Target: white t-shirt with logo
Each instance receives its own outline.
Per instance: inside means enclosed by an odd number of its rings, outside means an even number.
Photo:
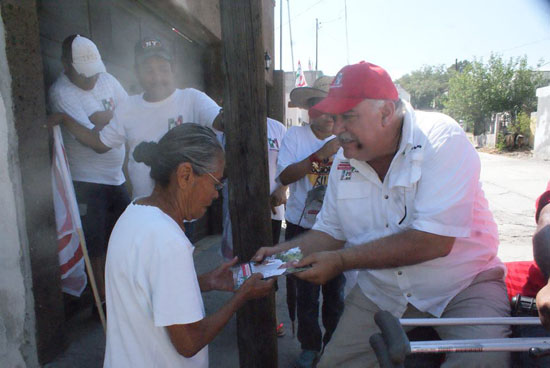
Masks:
[[[142,163],[137,163],[133,157],[133,151],[138,144],[144,141],[158,142],[162,136],[175,126],[190,122],[211,127],[215,117],[219,114],[220,107],[209,97],[204,93],[195,89],[189,88],[181,90],[177,88],[174,93],[164,100],[157,102],[148,102],[143,99],[143,95],[132,96],[115,111],[115,115],[111,123],[100,132],[100,140],[107,146],[113,148],[122,147],[126,142],[129,147],[129,154],[128,171],[133,190],[132,197],[136,198],[150,195],[154,187],[154,182],[150,176],[150,167]]]
[[[281,185],[276,182],[276,175],[278,158],[281,144],[287,130],[284,125],[276,120],[267,117],[267,128],[268,164],[270,188],[270,194]],[[284,205],[279,205],[281,206],[275,207],[276,213],[271,216],[273,220],[283,220],[285,216],[285,212]]]
[[[80,124],[90,129],[95,127],[88,117],[98,111],[114,110],[128,98],[126,91],[114,77],[107,73],[100,73],[93,89],[88,91],[81,89],[72,83],[63,72],[49,89],[49,101],[52,112],[62,112],[68,114]],[[125,150],[122,146],[103,154],[97,153],[92,149],[78,142],[75,137],[61,125],[64,144],[67,153],[72,179],[78,181],[111,185],[119,185],[125,182],[122,166],[124,160]]]
[[[326,143],[335,137],[334,135],[330,136],[323,140],[317,138],[309,125],[304,126],[295,126],[290,128],[287,132],[284,138],[279,152],[277,168],[277,177],[290,165],[294,164],[303,160],[318,150]],[[311,228],[315,221],[311,219],[315,214],[308,216],[304,212],[308,192],[315,187],[327,184],[330,166],[324,166],[322,171],[308,174],[299,180],[289,185],[290,193],[286,206],[286,213],[285,217],[287,221],[305,228]]]
[[[205,315],[202,297],[193,261],[194,248],[176,222],[157,207],[140,205],[131,203],[118,220],[111,235],[108,248],[105,277],[108,322],[107,327],[107,338],[104,367],[109,368],[129,367],[200,368],[208,368],[208,347],[206,346],[191,358],[186,358],[177,352],[170,339],[166,326],[192,323],[202,320]]]

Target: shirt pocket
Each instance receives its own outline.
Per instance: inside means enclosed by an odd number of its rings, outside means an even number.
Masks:
[[[373,203],[371,203],[372,197],[368,183],[364,182],[348,182],[344,183],[339,183],[336,195],[337,199],[336,208],[341,225],[344,232],[348,238],[353,238],[362,234],[368,229],[372,228],[372,213]]]

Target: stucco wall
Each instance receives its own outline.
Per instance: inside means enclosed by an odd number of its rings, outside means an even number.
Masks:
[[[11,79],[6,57],[4,25],[0,15],[0,80],[0,208],[2,209],[0,217],[0,248],[2,252],[0,259],[0,367],[38,367],[34,334],[34,319],[28,246],[28,241],[21,230],[25,228],[23,212],[21,180],[18,162],[17,136],[15,132],[11,98]]]
[[[537,158],[549,160],[550,158],[550,86],[539,88],[536,93],[538,98],[537,111],[537,121],[534,145],[534,156]]]

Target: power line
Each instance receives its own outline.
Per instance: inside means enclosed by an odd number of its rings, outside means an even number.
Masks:
[[[291,18],[284,24],[282,26],[284,26],[288,25],[291,21],[304,14],[310,10],[312,8],[324,1],[326,0],[319,0],[303,11],[296,15],[295,15]],[[278,27],[281,27],[281,25],[280,26]],[[277,26],[276,28],[278,28]]]
[[[550,40],[550,38],[546,37],[548,38],[541,39],[536,41],[534,41],[517,46],[511,48],[505,49],[498,53],[505,52],[528,46],[530,46],[541,42]]]

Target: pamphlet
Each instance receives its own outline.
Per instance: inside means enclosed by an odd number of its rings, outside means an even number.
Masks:
[[[235,289],[238,289],[253,273],[261,273],[264,279],[281,276],[303,271],[310,267],[304,267],[300,268],[292,267],[292,264],[302,259],[303,256],[298,246],[287,251],[265,258],[261,263],[251,262],[242,263],[232,268]]]

